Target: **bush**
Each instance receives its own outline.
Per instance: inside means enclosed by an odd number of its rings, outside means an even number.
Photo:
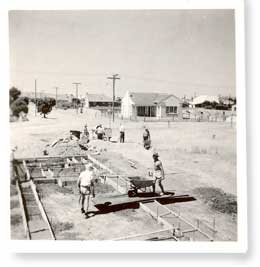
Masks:
[[[37,108],[39,113],[44,115],[44,118],[46,118],[46,114],[50,113],[52,111],[52,107],[56,105],[56,100],[53,98],[46,98],[42,99],[39,99],[37,102]]]
[[[16,88],[17,87],[12,87],[9,91],[9,98],[10,96],[9,104],[11,105],[14,101],[18,99],[21,94],[21,91]]]
[[[10,106],[13,116],[18,117],[21,112],[24,112],[26,115],[28,112],[28,108],[27,103],[21,98],[19,98],[12,102],[11,107]]]

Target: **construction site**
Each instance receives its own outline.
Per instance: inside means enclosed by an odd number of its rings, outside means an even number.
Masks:
[[[25,240],[105,240],[190,241],[237,241],[236,162],[236,126],[225,122],[187,122],[183,121],[165,122],[151,122],[122,120],[116,117],[111,126],[111,119],[89,111],[84,113],[77,113],[73,110],[60,110],[55,108],[46,120],[33,114],[32,108],[28,115],[29,121],[19,121],[11,124],[11,195],[11,238]],[[79,196],[77,181],[80,174],[90,162],[98,175],[95,188],[95,197],[89,197],[89,218],[84,217],[80,211]],[[153,154],[155,150],[158,154],[166,172],[163,183],[165,194],[161,195],[158,186],[155,193],[152,192],[153,177],[149,174],[153,172]],[[152,143],[150,149],[145,149],[142,142],[142,133],[145,126],[150,130]],[[97,139],[92,129],[101,124],[108,129],[107,137],[102,140]],[[119,142],[119,128],[122,123],[125,128],[125,143]],[[84,144],[83,129],[87,123],[90,132],[89,141]],[[70,137],[74,132],[81,134],[75,138]]]

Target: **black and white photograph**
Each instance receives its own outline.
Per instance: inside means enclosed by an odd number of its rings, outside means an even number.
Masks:
[[[243,171],[238,173],[238,145],[239,101],[237,77],[236,13],[234,9],[199,9],[49,10],[9,10],[9,54],[10,70],[9,93],[10,161],[10,237],[12,241],[22,240],[29,243],[35,240],[62,241],[111,241],[118,246],[122,243],[133,241],[142,241],[143,245],[167,243],[176,247],[180,243],[212,244],[216,242],[235,243],[239,241],[238,217],[242,215],[239,186],[239,179],[246,179]]]

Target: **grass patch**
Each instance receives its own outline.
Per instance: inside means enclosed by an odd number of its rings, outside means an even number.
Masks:
[[[72,229],[74,226],[74,224],[69,222],[51,222],[51,224],[52,228],[55,233],[58,233]]]
[[[18,225],[22,223],[22,217],[18,214],[15,214],[11,215],[11,225],[14,226]]]
[[[10,187],[10,196],[14,196],[18,194],[17,193],[16,186],[11,184]]]
[[[19,206],[19,201],[17,200],[11,200],[10,204],[10,208],[12,209],[20,207]]]
[[[200,187],[193,190],[193,192],[200,197],[199,198],[203,199],[206,204],[213,209],[222,213],[233,214],[237,214],[237,200],[236,196],[232,195],[233,194],[225,193],[222,189],[211,187]]]

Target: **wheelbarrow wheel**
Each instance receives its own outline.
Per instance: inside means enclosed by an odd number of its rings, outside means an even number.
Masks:
[[[129,190],[128,193],[128,197],[133,197],[137,195],[138,194],[134,191],[136,190]]]

